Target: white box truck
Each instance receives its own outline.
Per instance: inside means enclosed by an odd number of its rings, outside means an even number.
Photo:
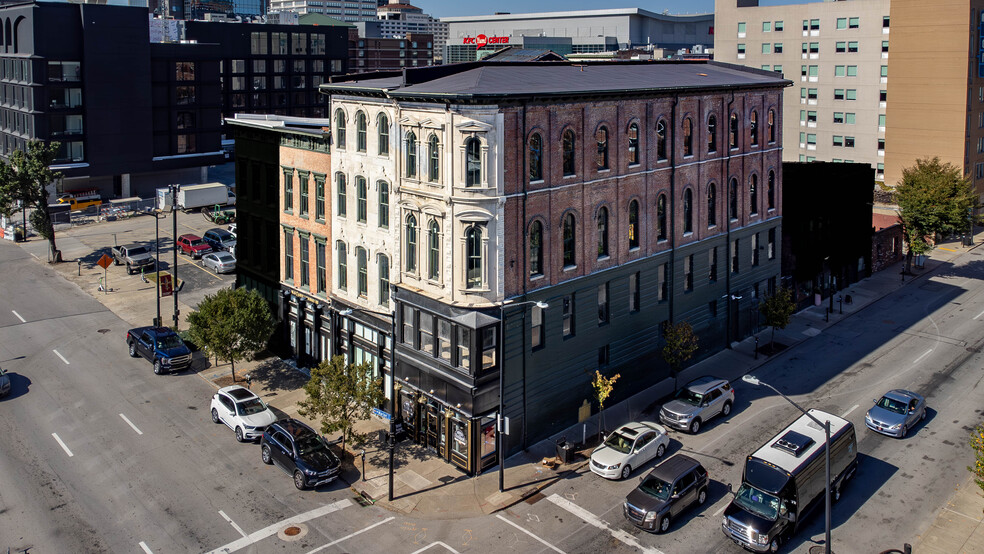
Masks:
[[[177,196],[177,206],[186,211],[196,210],[200,208],[211,208],[217,205],[226,205],[229,201],[229,190],[227,186],[221,183],[205,183],[207,184],[185,185],[180,187]]]

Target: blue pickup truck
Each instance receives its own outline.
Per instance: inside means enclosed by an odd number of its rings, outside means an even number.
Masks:
[[[148,360],[153,362],[154,373],[158,375],[167,372],[179,371],[190,366],[192,359],[192,354],[190,350],[172,329],[164,327],[140,327],[128,331],[126,336],[130,357],[136,357],[141,356]]]

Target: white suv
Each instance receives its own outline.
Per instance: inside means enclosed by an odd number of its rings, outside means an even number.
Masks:
[[[210,410],[212,421],[216,423],[224,423],[235,431],[236,439],[240,442],[251,441],[260,438],[266,428],[277,420],[276,416],[268,406],[255,394],[242,386],[235,385],[220,389],[212,398]]]

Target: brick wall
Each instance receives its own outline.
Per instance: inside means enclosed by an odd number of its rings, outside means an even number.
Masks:
[[[317,294],[317,264],[315,235],[326,237],[326,290],[331,291],[333,261],[330,222],[331,215],[330,154],[282,146],[280,150],[281,171],[279,172],[280,192],[280,224],[295,228],[293,243],[293,283],[296,288],[300,288],[301,279],[300,238],[298,232],[309,232],[309,286],[304,287],[304,291],[313,294]],[[316,221],[316,190],[315,172],[325,176],[325,222]],[[284,167],[293,168],[293,208],[292,213],[283,212],[284,200]],[[302,217],[300,208],[301,196],[297,170],[309,172],[307,217]],[[279,242],[280,254],[270,253],[279,256],[281,282],[285,280],[284,232],[281,228]]]
[[[896,224],[879,230],[875,232],[872,238],[872,272],[880,271],[897,262],[901,261],[904,257],[903,235],[901,225]]]

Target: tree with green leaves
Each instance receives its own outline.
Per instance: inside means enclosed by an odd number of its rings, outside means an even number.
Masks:
[[[667,325],[664,331],[664,337],[665,343],[661,351],[662,358],[670,367],[675,383],[679,372],[684,364],[691,359],[699,347],[699,340],[690,324],[684,320],[675,324]]]
[[[969,230],[972,210],[978,206],[977,196],[970,180],[964,176],[961,168],[948,162],[942,162],[938,156],[930,159],[917,159],[914,166],[903,169],[903,175],[894,192],[894,199],[899,207],[898,214],[907,248],[906,271],[910,270],[912,255],[921,255],[933,249],[931,241],[936,234],[947,234]]]
[[[31,210],[30,219],[32,226],[38,234],[49,242],[49,262],[60,262],[60,253],[56,247],[54,230],[48,209],[49,199],[48,186],[62,175],[50,169],[60,146],[58,142],[47,143],[33,140],[28,143],[27,151],[15,150],[6,162],[0,161],[0,213],[8,217],[20,207]]]
[[[233,379],[235,383],[235,362],[250,359],[265,348],[275,329],[275,323],[266,300],[255,290],[224,288],[213,294],[206,295],[195,310],[188,317],[190,325],[189,334],[191,340],[217,358],[230,361]]]
[[[789,324],[790,318],[796,307],[793,297],[791,289],[784,287],[778,289],[775,293],[766,297],[759,305],[759,310],[763,317],[766,325],[771,327],[772,331],[770,341],[770,352],[774,347],[774,336],[776,328],[783,329]]]
[[[372,369],[369,363],[355,364],[345,364],[343,356],[335,356],[329,360],[325,360],[311,371],[310,381],[305,385],[306,399],[298,402],[300,416],[317,418],[320,422],[320,429],[322,434],[342,431],[342,449],[344,453],[346,439],[360,445],[367,439],[366,434],[355,431],[354,427],[357,422],[369,419],[372,409],[382,404],[385,398],[382,389],[382,379],[373,377]]]
[[[604,403],[613,391],[615,382],[620,378],[620,374],[616,374],[610,377],[606,377],[596,370],[595,375],[592,381],[592,387],[594,392],[594,396],[599,405],[599,430],[602,440],[604,440]]]

